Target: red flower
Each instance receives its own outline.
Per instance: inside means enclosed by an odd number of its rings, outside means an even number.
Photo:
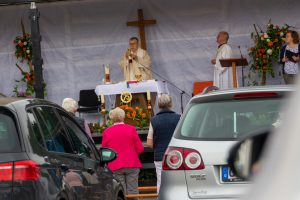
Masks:
[[[261,52],[264,53],[267,51],[265,49],[261,49]]]
[[[23,48],[23,51],[26,51],[26,48]]]
[[[278,40],[277,37],[274,41],[275,43],[279,41]]]
[[[266,55],[263,55],[263,58],[266,58]]]
[[[268,44],[271,48],[273,46],[273,42],[270,41]]]
[[[23,47],[23,43],[21,41],[19,44],[20,47]]]
[[[29,73],[26,73],[25,77],[27,81],[30,81],[31,80],[30,75]]]
[[[264,59],[263,62],[265,64],[268,62]]]

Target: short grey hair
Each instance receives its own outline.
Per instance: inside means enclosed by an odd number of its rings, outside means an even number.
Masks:
[[[229,39],[229,33],[225,31],[222,31],[218,34],[221,34],[225,36],[227,42]]]
[[[124,122],[125,116],[125,111],[122,109],[118,107],[114,109],[109,112],[109,117],[112,121],[113,123],[120,122]]]
[[[172,98],[171,96],[166,94],[163,94],[159,96],[158,99],[158,105],[160,109],[171,108],[172,106]]]
[[[62,103],[62,107],[67,111],[71,113],[75,113],[76,112],[78,108],[78,104],[74,99],[70,98],[65,98]]]

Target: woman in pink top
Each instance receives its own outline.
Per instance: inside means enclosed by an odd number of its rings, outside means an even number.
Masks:
[[[102,147],[110,148],[116,151],[118,155],[117,159],[107,165],[113,171],[116,176],[121,182],[127,194],[138,194],[138,177],[140,169],[142,166],[138,156],[144,151],[144,147],[136,131],[135,127],[125,124],[124,125],[125,111],[119,108],[116,108],[110,111],[109,116],[113,123],[113,125],[105,130],[103,134],[102,141]]]

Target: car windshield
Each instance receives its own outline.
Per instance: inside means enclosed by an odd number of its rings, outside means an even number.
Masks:
[[[195,103],[191,105],[182,123],[178,136],[188,139],[213,140],[234,140],[239,137],[246,135],[246,134],[263,128],[270,127],[279,119],[279,111],[282,99],[277,98],[275,99],[259,99],[245,100],[223,101],[204,103]]]
[[[20,152],[21,150],[20,144],[19,142],[18,133],[16,127],[16,126],[13,115],[9,112],[0,110],[0,153],[11,153]]]

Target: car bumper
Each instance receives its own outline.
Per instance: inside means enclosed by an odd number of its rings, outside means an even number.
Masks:
[[[168,171],[162,171],[162,181],[160,189],[159,194],[158,200],[238,200],[240,196],[238,197],[234,197],[227,195],[226,197],[222,196],[215,197],[209,196],[211,197],[193,197],[192,199],[190,195],[189,195],[186,183],[186,174],[182,171],[172,171],[171,173]]]

